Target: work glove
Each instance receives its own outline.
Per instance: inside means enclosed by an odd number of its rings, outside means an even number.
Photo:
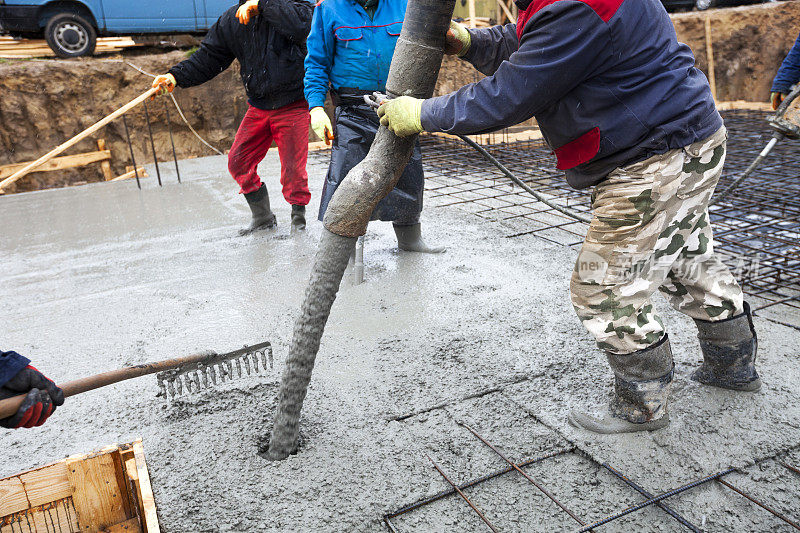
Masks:
[[[773,110],[777,110],[777,109],[787,95],[783,93],[779,92],[771,92],[770,98]]]
[[[177,84],[176,80],[173,75],[168,73],[169,74],[158,75],[154,80],[152,84],[152,88],[159,88],[159,94],[164,94],[171,93],[174,89]],[[155,98],[156,94],[151,97],[151,100]]]
[[[312,129],[317,137],[329,144],[333,137],[333,128],[329,118],[323,107],[318,106],[310,109],[311,125]]]
[[[259,12],[258,5],[258,0],[249,0],[240,6],[237,11],[236,16],[241,24],[247,25],[251,18],[256,16]]]
[[[466,27],[461,24],[451,20],[449,29],[446,34],[445,54],[450,55],[454,55],[461,57],[468,52],[471,45],[471,37],[469,32]]]
[[[377,113],[380,118],[380,123],[385,126],[396,135],[399,137],[404,137],[422,132],[423,130],[421,123],[421,108],[423,100],[407,96],[402,96],[395,99],[385,101],[377,108]]]
[[[53,413],[57,407],[64,404],[64,396],[62,390],[35,368],[29,365],[16,374],[13,378],[0,387],[0,400],[23,394],[27,394],[16,415],[0,420],[0,426],[11,429],[41,426]]]

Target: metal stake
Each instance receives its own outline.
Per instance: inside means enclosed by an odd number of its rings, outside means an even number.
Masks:
[[[181,183],[181,179],[179,170],[178,163],[174,141],[170,115],[169,111],[169,107],[167,104],[166,99],[162,99],[164,106],[168,127],[169,134],[174,162],[178,181],[178,183]]]
[[[426,454],[426,456],[448,484],[450,484],[478,515],[489,528],[492,532],[498,533],[496,528],[488,520],[484,515],[469,499],[455,483],[451,481],[447,475],[442,470],[431,457]]]
[[[141,185],[137,167],[135,159],[132,145],[129,133],[129,129],[127,123],[125,114],[123,114],[122,117],[124,127],[128,146],[129,148],[132,164],[134,169],[134,173],[136,178],[137,187],[141,190]]]
[[[364,264],[363,260],[364,252],[364,235],[358,237],[354,253],[354,262],[353,264],[354,284],[358,285],[364,282]]]
[[[144,110],[148,129],[150,138],[150,142],[153,154],[154,161],[157,174],[158,182],[159,186],[162,186],[162,182],[159,169],[156,152],[154,144],[154,139],[147,104],[144,100]]]

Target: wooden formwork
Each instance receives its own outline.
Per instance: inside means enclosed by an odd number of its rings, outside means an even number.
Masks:
[[[53,464],[31,470],[0,480],[0,533],[26,533],[51,532],[158,533],[159,528],[153,495],[141,439],[129,444],[109,446],[97,452],[69,457]]]

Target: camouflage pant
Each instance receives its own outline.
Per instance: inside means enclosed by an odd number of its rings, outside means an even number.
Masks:
[[[600,348],[614,354],[626,354],[643,349],[659,341],[664,334],[663,320],[655,313],[650,297],[658,288],[674,308],[694,318],[710,321],[725,319],[743,312],[743,296],[740,288],[729,271],[714,253],[707,206],[721,173],[725,158],[726,132],[723,128],[709,138],[616,170],[595,188],[592,199],[593,217],[575,267],[571,282],[572,302],[585,327],[594,335]]]

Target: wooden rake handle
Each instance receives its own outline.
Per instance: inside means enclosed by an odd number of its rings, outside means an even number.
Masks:
[[[157,88],[152,88],[80,133],[52,150],[46,154],[22,168],[7,178],[0,182],[0,194],[4,194],[4,189],[51,159],[95,132],[109,123],[138,105],[157,93],[161,89]]]
[[[67,382],[60,385],[65,397],[69,397],[123,381],[167,370],[177,369],[185,365],[221,360],[237,357],[247,353],[265,349],[271,345],[268,341],[220,355],[210,351],[202,352],[186,356],[158,362],[148,363],[106,372]],[[0,401],[0,419],[15,415],[27,395],[22,394]]]

